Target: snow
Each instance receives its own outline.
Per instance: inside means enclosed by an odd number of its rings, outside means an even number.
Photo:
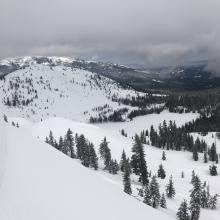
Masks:
[[[21,99],[29,100],[33,99],[28,106],[12,107],[3,106],[2,109],[7,115],[14,117],[21,117],[28,118],[33,121],[40,121],[47,118],[57,116],[80,121],[88,122],[91,116],[96,117],[100,114],[107,116],[115,110],[121,109],[125,107],[130,111],[138,108],[120,104],[111,100],[112,96],[114,95],[118,98],[131,98],[131,96],[144,95],[144,93],[134,91],[133,89],[124,89],[115,81],[88,71],[66,67],[60,65],[52,67],[42,64],[33,64],[23,69],[18,70],[6,76],[5,79],[0,81],[0,99],[2,103],[7,100],[8,97],[11,100],[16,93]],[[19,84],[19,88],[11,88],[11,82]],[[98,111],[94,109],[98,107],[103,107],[107,104],[108,106]]]
[[[131,136],[145,129],[148,129],[152,123],[156,127],[165,119],[175,120],[178,126],[182,125],[186,121],[194,119],[198,115],[190,113],[184,114],[170,113],[165,111],[158,115],[156,114],[137,117],[132,122],[118,123],[110,123],[95,125],[88,124],[60,118],[51,118],[38,123],[31,123],[24,120],[13,118],[13,121],[18,122],[25,131],[26,134],[30,133],[31,135],[37,137],[43,142],[51,129],[56,139],[58,139],[60,135],[64,135],[69,127],[74,133],[84,134],[88,140],[94,143],[96,151],[98,152],[99,145],[104,136],[106,136],[110,146],[113,158],[119,160],[123,149],[125,149],[127,155],[131,157],[131,149],[133,141]],[[170,174],[173,176],[176,192],[177,193],[174,199],[167,199],[168,210],[160,209],[160,211],[166,212],[169,216],[174,218],[178,208],[183,199],[187,199],[189,202],[189,192],[192,187],[190,183],[192,169],[198,174],[202,181],[206,181],[210,185],[211,193],[220,193],[220,185],[219,187],[220,176],[213,177],[209,175],[209,164],[203,164],[203,154],[200,154],[198,163],[192,160],[192,154],[188,152],[166,151],[167,161],[161,161],[162,150],[151,146],[146,145],[145,149],[148,168],[153,174],[157,172],[158,166],[162,163],[166,171],[167,177],[163,180],[159,180],[161,193],[165,191],[165,186],[168,182]],[[106,181],[121,188],[122,183],[122,179],[121,175],[114,176],[106,173],[100,170],[99,173]],[[205,220],[208,218],[212,220],[217,220],[220,213],[220,206],[219,203],[217,211],[213,211],[202,209],[201,216],[201,220]],[[136,198],[137,194],[136,188],[140,187],[136,180],[137,180],[137,176],[132,176],[133,194]],[[119,129],[123,127],[124,124],[125,131],[129,134],[127,138],[120,134]],[[181,172],[184,171],[185,178],[181,178]],[[12,121],[11,117],[9,120]]]
[[[203,155],[199,154],[199,162],[192,161],[192,153],[188,152],[166,151],[167,161],[161,161],[162,150],[145,144],[146,157],[148,168],[154,175],[157,171],[158,167],[162,162],[168,176],[163,180],[158,179],[160,186],[160,193],[164,192],[170,176],[172,174],[176,191],[175,199],[167,199],[167,209],[154,209],[142,203],[137,195],[137,188],[141,187],[137,180],[137,176],[131,175],[133,196],[129,196],[123,193],[122,180],[122,174],[112,175],[100,169],[96,171],[83,167],[78,160],[71,159],[44,142],[45,138],[51,129],[56,139],[64,135],[69,128],[75,133],[84,134],[87,139],[93,142],[97,153],[101,140],[106,136],[113,157],[119,161],[123,148],[130,157],[133,142],[132,138],[135,134],[147,129],[152,125],[157,129],[160,123],[171,120],[176,122],[178,127],[200,116],[196,113],[186,113],[180,114],[164,111],[159,114],[153,114],[137,117],[130,121],[114,123],[90,124],[86,123],[90,116],[96,116],[104,111],[95,112],[94,108],[108,104],[110,112],[125,107],[130,111],[135,108],[128,106],[120,105],[116,102],[112,102],[110,97],[113,93],[118,97],[127,97],[143,94],[130,89],[125,89],[121,87],[114,81],[104,77],[97,78],[97,74],[82,70],[60,66],[51,67],[48,65],[31,63],[31,65],[7,75],[5,81],[0,81],[0,97],[1,103],[5,97],[10,97],[16,92],[27,98],[33,98],[33,94],[27,92],[26,78],[33,80],[33,89],[37,90],[38,98],[33,100],[30,105],[17,108],[8,108],[2,104],[1,109],[8,117],[9,124],[3,123],[1,112],[0,129],[0,219],[7,220],[55,220],[62,219],[93,220],[146,219],[174,219],[178,208],[183,199],[189,200],[189,190],[193,187],[190,183],[192,169],[198,174],[202,181],[206,181],[210,186],[210,190],[212,194],[216,193],[220,194],[220,175],[214,177],[209,175],[209,163],[203,163]],[[220,203],[215,211],[202,208],[200,220],[218,220],[220,215]],[[204,137],[197,133],[193,133],[194,138],[198,137],[205,140],[210,147],[215,140],[215,133],[210,133]],[[19,79],[21,83],[18,90],[10,90],[10,81],[15,82]],[[61,58],[51,57],[55,63],[72,61],[67,58]],[[17,61],[24,64],[30,62],[30,56]],[[220,151],[220,140],[216,139],[218,154]],[[129,137],[122,136],[120,132],[123,128]],[[18,123],[20,128],[11,127],[12,122]],[[182,170],[186,178],[180,178]]]
[[[124,129],[126,133],[130,136],[134,136],[136,133],[139,134],[144,130],[150,129],[150,128],[152,124],[156,130],[161,122],[162,124],[164,120],[169,121],[175,121],[177,126],[181,126],[186,123],[190,121],[195,120],[198,116],[199,118],[199,114],[195,113],[187,113],[181,114],[175,113],[171,113],[166,110],[165,110],[159,114],[153,114],[142,116],[137,117],[132,120],[133,121],[125,122],[120,122],[116,123],[110,122],[96,125],[102,128],[110,131],[114,133],[116,131],[120,131],[118,130]]]
[[[6,135],[1,134],[1,141],[4,140],[6,144],[0,145],[1,154],[4,148],[8,148],[6,152],[0,156],[5,158],[4,174],[1,179],[0,190],[0,219],[9,220],[53,220],[58,220],[63,219],[68,220],[72,219],[83,220],[99,220],[103,219],[108,220],[145,218],[170,220],[172,218],[167,215],[140,202],[134,198],[124,193],[121,185],[115,184],[115,182],[99,172],[96,172],[84,167],[76,161],[69,158],[36,138],[27,134],[26,128],[13,128],[7,125],[6,130],[1,120],[0,124],[1,130],[5,129]]]

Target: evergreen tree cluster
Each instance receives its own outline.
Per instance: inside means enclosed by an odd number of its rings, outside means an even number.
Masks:
[[[150,131],[150,140],[152,145],[161,148],[169,150],[182,150],[195,151],[196,153],[201,152],[207,150],[207,145],[204,140],[197,139],[194,143],[193,137],[187,133],[184,129],[185,128],[178,128],[175,123],[176,122],[169,121],[169,122],[168,126],[167,123],[164,119],[162,126],[161,123],[158,128],[158,132],[153,126],[151,126]]]
[[[192,177],[191,182],[193,186],[193,188],[190,192],[190,201],[188,206],[186,199],[181,203],[177,213],[177,219],[182,220],[199,220],[201,209],[202,208],[207,208],[214,209],[216,208],[218,195],[216,193],[214,196],[210,195],[209,188],[210,187],[206,185],[205,181],[202,185],[200,178],[196,175],[194,171],[192,173]]]
[[[95,151],[94,146],[94,145],[87,140],[84,135],[80,135],[76,134],[74,139],[73,134],[73,133],[69,128],[64,137],[60,136],[59,141],[57,142],[54,137],[52,131],[49,132],[49,136],[47,137],[46,138],[45,142],[56,148],[58,150],[62,152],[72,158],[76,158],[81,160],[82,165],[93,168],[96,170],[98,169],[98,158]],[[74,144],[76,148],[76,152],[75,153]]]
[[[119,170],[119,166],[117,160],[113,159],[112,158],[111,154],[111,150],[108,145],[109,143],[108,144],[107,140],[105,136],[101,143],[99,149],[99,151],[100,155],[104,162],[105,167],[104,168],[104,169],[109,171],[109,173],[113,174],[117,174]]]

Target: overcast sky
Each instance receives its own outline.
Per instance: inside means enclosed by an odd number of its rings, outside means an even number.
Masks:
[[[169,64],[173,65],[184,62],[194,60],[208,59],[213,67],[219,64],[220,39],[220,0],[0,0],[0,58],[28,55],[45,55],[70,56],[126,63],[143,63],[147,65],[165,65]]]

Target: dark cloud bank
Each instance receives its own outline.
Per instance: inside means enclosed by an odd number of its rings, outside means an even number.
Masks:
[[[75,56],[90,59],[96,59],[133,64],[140,63],[150,66],[169,65],[174,65],[191,61],[202,60],[209,60],[209,67],[215,70],[220,69],[220,15],[219,11],[220,7],[220,0],[55,0],[0,0],[0,58],[28,55],[50,55]]]

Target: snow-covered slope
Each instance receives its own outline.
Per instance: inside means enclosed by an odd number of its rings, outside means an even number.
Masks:
[[[133,135],[134,130],[134,126],[140,130],[144,129],[140,122],[145,118],[146,123],[151,121],[155,127],[158,125],[159,121],[163,121],[164,118],[169,119],[175,119],[180,126],[184,121],[184,114],[179,114],[163,112],[160,116],[160,120],[153,120],[152,115],[144,116],[133,120],[132,123],[125,123],[126,130],[129,135],[127,138],[120,134],[118,126],[113,127],[111,122],[104,127],[99,125],[91,125],[84,123],[75,122],[70,120],[59,118],[51,118],[39,123],[33,123],[17,118],[10,118],[9,121],[18,122],[20,126],[25,132],[26,135],[31,135],[44,142],[46,136],[48,136],[50,130],[52,130],[55,137],[58,139],[60,135],[64,135],[69,127],[74,132],[85,134],[86,138],[93,142],[95,146],[96,152],[98,152],[99,145],[104,136],[106,136],[110,146],[113,158],[120,159],[122,150],[125,149],[127,155],[131,157],[131,149],[133,142],[131,135]],[[146,158],[148,169],[152,171],[152,174],[156,174],[160,164],[163,164],[166,172],[166,177],[164,180],[158,179],[160,186],[160,191],[161,193],[165,192],[165,187],[171,174],[173,177],[176,193],[175,199],[167,199],[167,209],[160,209],[158,210],[169,215],[171,219],[174,218],[178,208],[183,199],[187,199],[189,202],[189,195],[192,188],[192,184],[190,184],[192,169],[198,174],[202,181],[206,181],[210,185],[210,189],[212,194],[216,193],[220,194],[220,188],[219,186],[220,176],[210,176],[209,171],[209,166],[211,162],[207,164],[203,163],[203,154],[199,154],[199,162],[192,161],[192,152],[166,151],[167,160],[163,162],[161,158],[162,154],[162,150],[151,146],[145,145]],[[122,175],[112,175],[105,172],[100,169],[97,173],[108,182],[119,188],[122,192]],[[220,212],[220,205],[218,202],[217,210],[202,209],[201,214],[201,220],[218,220]],[[137,188],[141,186],[137,183],[137,176],[132,175],[132,184],[133,196],[137,198]],[[181,178],[182,170],[184,173],[185,178]],[[156,220],[161,219],[160,217],[155,217]],[[39,140],[37,144],[42,144]],[[141,207],[143,202],[139,202]],[[43,144],[46,148],[48,145]],[[50,152],[54,152],[52,148]],[[118,123],[122,125],[125,124],[123,123]],[[187,117],[193,117],[193,115]],[[75,164],[74,159],[73,162]]]
[[[98,172],[96,172],[84,167],[76,161],[69,158],[36,138],[28,134],[28,131],[24,128],[15,128],[3,125],[1,119],[0,124],[1,132],[5,129],[5,133],[0,133],[1,146],[0,144],[1,160],[4,159],[4,170],[1,166],[0,193],[0,219],[5,220],[58,220],[62,219],[69,220],[75,219],[80,220],[99,220],[103,219],[107,220],[132,219],[160,219],[169,220],[173,218],[140,202],[124,193],[123,193],[121,185],[116,184],[107,177]]]
[[[115,110],[127,108],[129,113],[130,110],[135,108],[112,101],[112,98],[131,98],[131,96],[143,95],[143,93],[137,92],[130,88],[124,88],[114,81],[110,79],[88,71],[65,66],[61,63],[56,65],[50,65],[46,63],[37,64],[30,61],[31,60],[27,59],[29,64],[18,70],[6,75],[4,80],[0,80],[0,100],[4,105],[3,111],[10,116],[16,116],[28,118],[33,121],[39,121],[43,119],[56,116],[63,117],[80,121],[88,121],[91,116],[96,117],[100,115],[109,116]],[[126,110],[123,115],[127,114]]]

